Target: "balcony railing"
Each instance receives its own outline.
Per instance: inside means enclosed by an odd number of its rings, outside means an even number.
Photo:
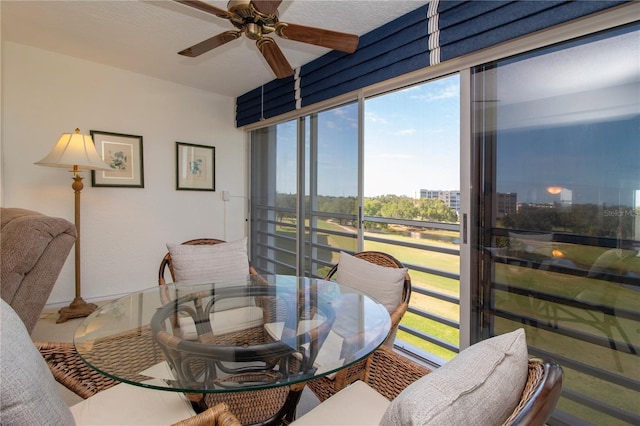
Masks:
[[[364,249],[383,251],[393,255],[409,268],[413,292],[408,311],[400,325],[395,345],[415,357],[439,365],[459,352],[459,251],[457,244],[459,237],[459,225],[424,221],[364,216],[364,222],[370,228],[364,232]],[[291,209],[269,208],[256,212],[254,207],[255,229],[260,229],[254,236],[252,258],[255,267],[261,272],[296,273],[296,238],[297,220],[282,220],[296,213]],[[349,232],[340,227],[310,226],[306,222],[304,231],[306,236],[305,246],[304,275],[321,278],[336,263],[329,259],[335,259],[341,250],[350,251],[346,246],[356,247],[357,231]],[[314,217],[320,222],[336,221],[353,225],[354,216],[331,213],[314,212]],[[345,245],[333,245],[321,241],[342,241]],[[439,260],[445,259],[446,268],[441,268]],[[317,253],[316,258],[310,258],[307,253]]]

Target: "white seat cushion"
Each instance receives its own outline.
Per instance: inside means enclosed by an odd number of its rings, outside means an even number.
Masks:
[[[213,312],[209,315],[213,335],[220,335],[259,326],[263,324],[263,312],[262,308],[255,306],[245,306],[223,311]],[[183,339],[190,340],[197,340],[197,333],[194,321],[190,316],[179,316],[180,334]]]
[[[378,425],[385,411],[390,404],[387,399],[362,381],[356,381],[329,398],[291,424],[298,426],[324,426],[343,425],[347,426],[368,425]]]
[[[386,426],[412,424],[427,425],[464,425],[473,420],[473,424],[486,426],[501,425],[512,412],[519,401],[528,376],[528,354],[524,329],[518,330],[491,338],[470,346],[438,369],[408,386],[392,401],[380,424]]]
[[[341,367],[344,363],[344,359],[340,358],[343,342],[343,338],[332,331],[330,331],[326,339],[320,348],[313,365],[317,368],[317,374],[337,368]],[[276,322],[272,323],[268,323],[264,325],[266,331],[272,338],[277,340],[281,339],[282,334],[284,327],[284,322]],[[322,320],[304,320],[299,323],[298,328],[298,335],[305,333],[318,326],[322,323]],[[336,376],[334,372],[327,377],[332,378]]]
[[[70,408],[77,425],[169,425],[196,415],[193,408],[183,393],[157,390],[121,383],[109,389],[102,391]],[[148,380],[148,384],[163,384],[158,379]]]

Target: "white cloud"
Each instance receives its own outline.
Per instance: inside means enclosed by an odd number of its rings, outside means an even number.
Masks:
[[[392,133],[392,135],[397,136],[407,135],[411,135],[416,133],[416,129],[403,129]]]
[[[365,120],[369,122],[385,124],[389,123],[386,119],[371,112],[365,112]]]
[[[429,89],[434,89],[420,95],[412,94],[410,97],[413,99],[421,100],[427,102],[431,102],[446,99],[458,98],[460,89],[458,84],[448,84],[441,87],[437,87],[429,86]]]

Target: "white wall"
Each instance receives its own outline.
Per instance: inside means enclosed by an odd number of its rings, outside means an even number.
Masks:
[[[246,236],[246,145],[243,133],[234,127],[234,99],[186,87],[106,66],[6,41],[2,45],[2,188],[1,206],[26,208],[74,221],[74,199],[69,171],[33,165],[50,151],[62,133],[72,132],[78,126],[84,134],[95,130],[143,136],[144,158],[144,188],[114,188],[92,187],[90,175],[86,171],[81,199],[82,296],[87,300],[99,300],[156,285],[158,265],[166,250],[165,242],[181,242],[190,238],[211,237],[232,240]],[[175,191],[175,141],[216,146],[216,192]],[[74,258],[72,250],[48,303],[64,305],[74,298]],[[226,202],[222,200],[222,190],[230,191],[232,198]]]

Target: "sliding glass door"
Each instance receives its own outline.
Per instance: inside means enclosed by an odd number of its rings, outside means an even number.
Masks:
[[[638,393],[640,384],[640,144],[640,26],[633,25],[480,66],[473,70],[474,134],[477,149],[481,215],[478,235],[482,261],[475,300],[481,301],[479,340],[524,326],[531,355],[546,355],[561,362],[565,375],[562,396],[552,424],[640,424]]]
[[[301,117],[295,120],[253,131],[251,137],[251,257],[257,271],[323,277],[338,262],[340,251],[352,253],[364,250],[381,251],[392,255],[409,268],[413,290],[409,308],[398,333],[397,346],[438,364],[454,356],[460,348],[460,182],[460,77],[456,73]]]
[[[413,288],[409,311],[403,318],[396,341],[396,346],[440,364],[456,355],[460,346],[460,204],[461,196],[460,175],[460,75],[455,73],[450,75],[365,99],[364,108],[364,249],[385,252],[393,255],[409,268]]]
[[[298,122],[294,120],[264,128],[251,132],[251,139],[251,259],[255,267],[264,273],[271,273],[296,275],[297,241],[299,219],[297,206],[298,194]]]
[[[255,268],[264,272],[323,277],[333,264],[337,263],[340,250],[355,252],[358,247],[358,207],[360,203],[358,188],[359,159],[358,116],[357,103],[352,103],[295,120],[253,131],[251,138],[251,253]]]
[[[359,158],[358,115],[358,103],[352,103],[305,117],[302,121],[304,128],[304,155],[306,167],[302,174],[305,194],[301,208],[301,217],[304,217],[305,224],[300,253],[303,262],[301,268],[305,275],[323,277],[338,260],[340,251],[355,252],[358,248],[359,221],[358,216],[360,201],[358,185],[360,166]]]

